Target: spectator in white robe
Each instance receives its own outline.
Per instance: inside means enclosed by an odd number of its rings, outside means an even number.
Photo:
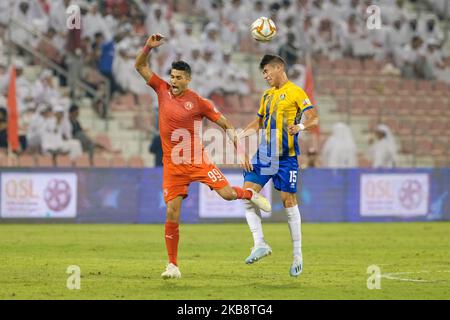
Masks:
[[[148,15],[145,23],[148,34],[152,34],[159,33],[163,35],[168,35],[170,30],[170,26],[169,22],[163,15],[162,7],[160,5],[156,5],[153,9],[153,12]]]
[[[194,36],[193,31],[193,24],[188,22],[179,26],[180,31],[175,28],[176,35],[175,36],[177,40],[176,42],[186,54],[188,57],[192,51],[194,47],[198,47],[200,44],[200,42],[198,38]]]
[[[187,60],[187,61],[191,67],[192,72],[191,83],[190,81],[190,86],[193,90],[198,91],[201,87],[203,85],[202,76],[203,73],[206,68],[206,66],[202,56],[201,45],[196,45],[198,46],[193,47],[191,51],[191,56]]]
[[[323,8],[324,6],[323,14],[328,17],[332,18],[331,19],[334,23],[338,23],[346,19],[346,14],[345,7],[341,4],[342,0],[341,1],[337,0],[331,0],[326,2],[325,2]]]
[[[111,40],[113,36],[112,31],[109,27],[104,17],[98,9],[98,4],[94,2],[91,6],[89,11],[82,19],[82,37],[88,37],[93,40],[95,34],[101,32],[104,36],[106,41]]]
[[[402,75],[407,78],[413,78],[415,77],[425,79],[432,79],[432,71],[430,66],[426,58],[427,50],[426,46],[423,40],[418,36],[414,36],[410,44],[407,44],[403,49],[401,55],[401,65]]]
[[[298,86],[302,88],[305,88],[306,78],[306,67],[302,64],[294,64],[288,72],[289,74],[289,79]]]
[[[266,16],[265,17],[269,16],[269,12],[266,5],[264,1],[260,0],[256,0],[251,10],[249,10],[248,14],[249,20],[250,18],[251,23],[257,19],[262,16]]]
[[[369,141],[370,145],[368,152],[368,156],[372,163],[372,168],[394,168],[397,163],[397,145],[394,137],[390,129],[387,125],[381,124],[377,126],[375,133],[376,141]]]
[[[440,42],[444,40],[444,35],[440,28],[436,18],[433,14],[428,14],[425,19],[420,22],[419,25],[420,34],[423,39],[433,39],[437,41],[438,42]]]
[[[206,17],[208,21],[221,22],[224,20],[225,12],[224,14],[225,6],[223,1],[215,1],[206,0],[202,1],[198,1],[198,3],[197,7],[199,8],[201,4],[202,8],[201,11],[204,11]]]
[[[329,18],[325,18],[320,21],[318,31],[318,35],[314,44],[313,49],[315,53],[326,56],[333,61],[337,59],[342,58],[343,52],[339,32],[336,27]]]
[[[322,152],[322,163],[323,167],[332,168],[351,168],[357,166],[357,151],[352,132],[349,126],[344,123],[340,122],[333,125],[333,128],[330,136],[325,143]]]
[[[34,104],[33,99],[33,88],[32,84],[24,75],[24,68],[26,67],[23,61],[19,60],[15,61],[16,73],[16,91],[18,110],[19,112],[23,112]],[[9,75],[8,77],[8,88],[9,86]],[[10,74],[10,72],[7,73]]]
[[[41,73],[39,77],[35,82],[33,88],[33,95],[35,103],[51,103],[52,99],[56,99],[60,97],[60,93],[55,87],[53,80],[53,76],[51,70],[45,68]]]
[[[112,39],[119,31],[119,22],[114,16],[110,10],[105,10],[100,14],[102,14],[103,22],[103,26],[105,29],[104,31],[107,36],[111,36]]]
[[[387,54],[392,61],[393,61],[395,65],[399,66],[401,62],[401,55],[402,47],[408,43],[408,34],[407,27],[402,20],[398,19],[394,21],[392,26],[387,26],[386,37],[386,46]]]
[[[80,141],[72,138],[71,127],[67,113],[61,105],[57,104],[53,109],[54,113],[46,118],[45,119],[43,124],[42,139],[41,149],[44,154],[62,153],[66,154],[67,153],[72,161],[82,155],[82,147]]]
[[[64,0],[60,1],[53,1],[50,6],[50,26],[57,31],[59,36],[65,39],[67,35],[68,31],[67,26],[67,16],[66,12],[71,3],[71,0]]]
[[[306,15],[303,20],[303,22],[300,26],[300,31],[298,35],[298,41],[299,45],[303,50],[306,53],[311,53],[314,44],[316,40],[317,34],[316,28],[314,26],[312,16],[308,15]]]
[[[215,23],[209,23],[206,27],[201,37],[203,46],[203,51],[207,51],[212,53],[212,60],[216,62],[220,62],[222,50],[222,42],[221,42],[219,26]]]
[[[41,1],[31,1],[29,2],[30,6],[30,12],[32,20],[33,25],[41,32],[45,33],[48,29],[50,21],[50,19],[49,15],[45,12],[43,4]]]
[[[4,0],[0,1],[0,24],[5,26],[8,25],[8,24],[14,8],[14,5],[15,1],[11,0]]]
[[[240,68],[231,60],[232,56],[230,51],[224,51],[222,61],[220,65],[221,66],[219,72],[220,72],[222,81],[220,81],[221,90],[226,94],[236,94],[242,96],[250,94],[249,80],[249,76],[247,72],[241,68]]]
[[[37,105],[36,111],[29,121],[26,134],[27,144],[27,151],[30,153],[41,153],[42,137],[45,120],[51,116],[51,106],[45,103],[41,103]]]
[[[199,94],[207,98],[209,98],[211,94],[216,91],[220,91],[221,86],[220,81],[217,81],[217,79],[220,79],[220,65],[214,62],[213,57],[213,52],[207,49],[203,53],[203,63],[208,67],[204,69],[200,76],[201,77],[201,81],[199,90]]]
[[[0,59],[0,97],[1,97],[7,94],[7,90],[9,82],[10,73],[6,59],[4,57]]]
[[[406,9],[404,5],[406,1],[402,0],[398,0],[394,1],[389,0],[388,3],[383,3],[381,6],[381,17],[383,22],[388,24],[392,24],[393,22],[397,20],[406,21],[407,19]]]
[[[435,68],[434,72],[437,80],[440,81],[444,82],[450,85],[450,56],[449,56],[442,58],[442,64]]]
[[[139,49],[132,45],[131,39],[124,39],[119,43],[117,47],[118,53],[115,57],[113,64],[113,75],[115,79],[122,89],[132,92],[134,94],[139,95],[144,94],[148,92],[148,88],[145,82],[143,82],[140,76],[137,72],[134,65],[135,63],[135,54]]]
[[[430,38],[427,43],[427,47],[426,58],[427,64],[430,66],[432,75],[433,75],[433,79],[435,79],[437,75],[439,69],[441,69],[445,67],[444,60],[444,56],[441,49],[440,50],[440,45],[435,38]]]
[[[375,59],[379,61],[383,61],[386,57],[386,50],[387,52],[386,43],[387,31],[388,29],[386,25],[382,25],[381,29],[370,30],[370,32],[368,33],[371,46],[372,55]]]
[[[18,1],[15,5],[13,12],[13,18],[18,22],[20,26],[16,26],[11,29],[11,38],[14,43],[25,45],[30,45],[33,38],[31,34],[26,29],[34,29],[32,22],[32,17],[28,1]]]
[[[368,32],[363,23],[355,14],[349,16],[346,23],[342,24],[342,32],[341,41],[343,48],[345,48],[343,52],[348,55],[355,57],[365,57],[369,56],[373,54],[373,48],[370,40]]]

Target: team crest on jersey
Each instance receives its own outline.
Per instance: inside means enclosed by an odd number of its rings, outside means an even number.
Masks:
[[[193,103],[189,101],[184,103],[184,108],[189,111],[193,109]]]
[[[311,105],[311,101],[309,99],[305,99],[304,101],[303,99],[303,105],[306,106],[310,106]]]
[[[286,94],[282,94],[281,96],[280,94],[280,100],[284,100],[286,98]]]

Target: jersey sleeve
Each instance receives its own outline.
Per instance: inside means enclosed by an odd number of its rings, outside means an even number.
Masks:
[[[156,93],[159,94],[159,92],[165,89],[167,89],[168,85],[168,83],[160,78],[156,73],[153,73],[152,77],[150,79],[146,84],[153,88]]]
[[[307,95],[303,89],[300,88],[299,87],[295,96],[295,103],[302,113],[303,112],[314,107],[312,104],[312,103]]]
[[[201,114],[208,119],[213,122],[216,122],[221,116],[222,115],[214,106],[209,100],[199,97],[198,100],[199,105]]]
[[[263,118],[265,114],[265,109],[264,105],[266,94],[264,93],[260,100],[260,105],[259,110],[257,114],[259,118]]]

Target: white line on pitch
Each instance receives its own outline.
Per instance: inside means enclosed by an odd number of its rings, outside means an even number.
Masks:
[[[429,280],[415,279],[403,278],[397,277],[397,275],[410,274],[427,273],[431,273],[430,271],[418,271],[416,272],[405,272],[391,273],[381,274],[381,277],[384,278],[392,280],[404,281],[413,282],[420,282],[424,283],[439,282],[444,280]],[[447,270],[443,271],[434,271],[433,273],[435,273],[450,272],[450,270]]]

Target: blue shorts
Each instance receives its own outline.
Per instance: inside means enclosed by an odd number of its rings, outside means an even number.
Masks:
[[[281,191],[291,193],[297,193],[298,167],[298,161],[296,156],[292,157],[284,156],[286,157],[279,157],[279,160],[271,163],[273,165],[263,164],[258,161],[257,163],[253,163],[253,171],[250,172],[244,171],[244,182],[252,182],[261,185],[262,187],[272,178],[275,189]]]

